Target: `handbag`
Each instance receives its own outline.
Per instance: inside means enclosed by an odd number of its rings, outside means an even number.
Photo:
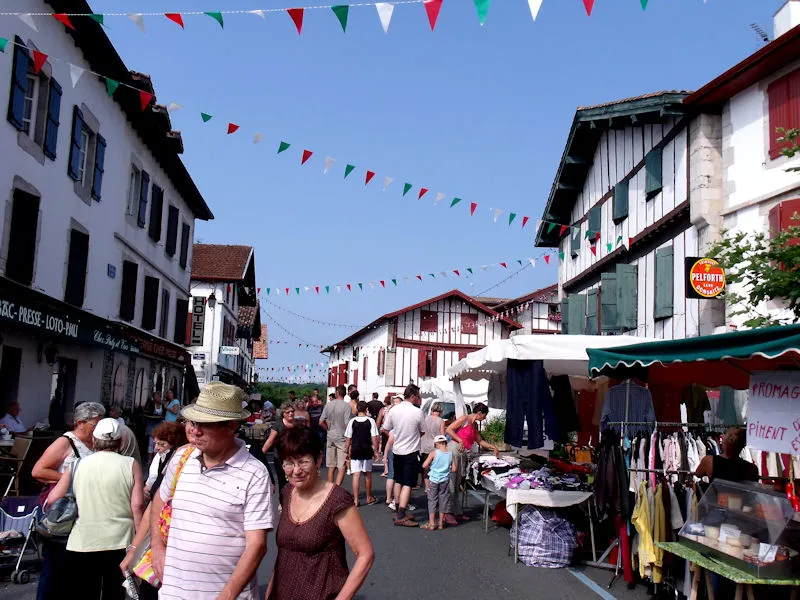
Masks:
[[[49,483],[44,485],[40,493],[39,498],[39,505],[44,506],[49,495],[49,494],[56,485],[53,483]],[[71,437],[65,435],[60,436],[66,438],[72,448],[74,457],[78,459],[81,457],[79,451]]]
[[[170,497],[163,505],[159,515],[159,529],[162,540],[165,545],[167,542],[172,513],[172,502],[180,475],[191,454],[195,449],[193,446],[188,446],[180,458],[176,467],[171,486]],[[152,561],[151,542],[149,534],[145,542],[141,545],[143,554],[136,564],[133,569],[134,574],[154,587],[160,587],[161,583],[156,576],[152,566]]]
[[[74,479],[80,460],[74,462],[70,471],[70,482],[66,494],[50,506],[44,509],[43,517],[37,524],[37,530],[40,535],[59,541],[66,541],[78,517],[78,507],[73,489]]]

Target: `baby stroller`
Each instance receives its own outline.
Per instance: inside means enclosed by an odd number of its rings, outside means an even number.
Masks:
[[[40,547],[34,536],[37,521],[41,514],[38,497],[5,497],[0,503],[0,569],[4,570],[13,569],[11,578],[13,583],[20,584],[27,584],[30,580],[30,571],[23,568],[23,562],[28,563],[41,560]]]

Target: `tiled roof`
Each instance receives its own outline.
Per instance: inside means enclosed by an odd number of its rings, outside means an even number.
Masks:
[[[507,298],[486,297],[478,296],[474,296],[473,299],[474,300],[491,308],[493,308],[498,305],[503,304],[511,300]]]
[[[244,279],[249,261],[253,250],[251,246],[230,245],[196,244],[193,247],[191,278],[195,280],[236,282]]]
[[[549,303],[557,301],[558,297],[558,284],[553,284],[545,288],[539,289],[514,299],[509,300],[501,304],[494,307],[496,310],[501,312],[510,308],[515,307],[530,301],[536,302]]]
[[[622,104],[629,102],[633,102],[661,96],[668,94],[690,94],[693,92],[681,90],[665,90],[661,91],[644,94],[638,96],[621,99],[590,106],[581,106],[576,110],[587,110]]]
[[[267,328],[267,324],[262,324],[261,329],[261,339],[258,341],[254,341],[253,346],[253,359],[268,359],[269,357],[268,349]]]

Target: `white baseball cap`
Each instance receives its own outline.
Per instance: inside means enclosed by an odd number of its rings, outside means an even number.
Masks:
[[[121,438],[120,425],[116,419],[110,418],[104,418],[98,422],[93,432],[93,437],[99,440],[117,440]]]
[[[447,443],[447,437],[444,435],[438,435],[434,437],[434,443]]]

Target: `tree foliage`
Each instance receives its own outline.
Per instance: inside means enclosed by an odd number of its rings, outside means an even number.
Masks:
[[[779,143],[786,143],[791,145],[782,149],[780,153],[790,158],[794,158],[800,151],[800,146],[798,146],[798,139],[800,136],[800,130],[795,128],[787,130],[784,128],[777,128],[778,137],[776,141]],[[787,172],[800,172],[800,167],[791,167],[786,169]]]
[[[725,291],[725,298],[733,316],[746,316],[745,326],[753,328],[800,322],[800,225],[774,234],[768,233],[736,232],[723,231],[720,240],[709,249],[708,256],[713,256],[725,270],[728,285],[739,284],[741,292]],[[789,308],[789,317],[778,319],[774,310],[769,312],[768,300]]]
[[[289,399],[289,391],[294,391],[297,397],[301,398],[305,395],[312,395],[314,389],[318,390],[323,402],[327,399],[327,386],[324,382],[304,384],[291,384],[276,382],[257,382],[255,392],[261,394],[263,400],[268,400],[276,406],[280,406],[281,404]]]

